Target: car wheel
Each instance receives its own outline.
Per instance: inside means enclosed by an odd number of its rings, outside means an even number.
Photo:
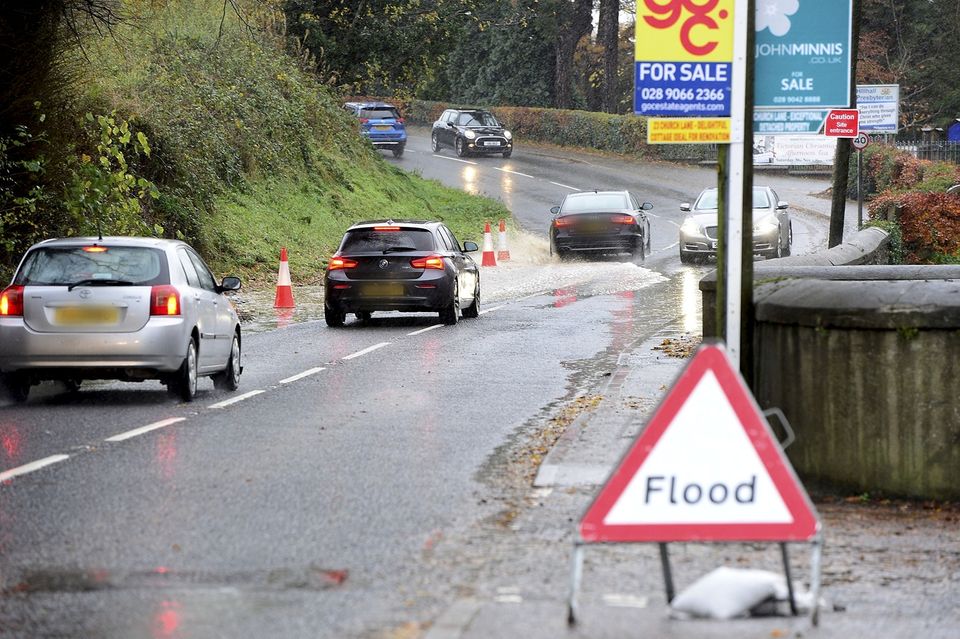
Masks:
[[[186,402],[191,402],[195,397],[197,389],[198,378],[197,365],[197,350],[195,341],[191,338],[188,343],[186,355],[180,368],[174,375],[167,389],[172,393],[176,395]]]
[[[27,401],[31,385],[29,380],[21,374],[15,373],[11,373],[0,376],[0,385],[14,402],[19,403],[23,403]]]
[[[464,318],[475,318],[479,317],[480,291],[479,282],[475,289],[474,299],[471,304],[462,310],[462,314]]]
[[[404,147],[405,146],[401,145],[400,146],[394,147],[392,150],[393,156],[396,158],[401,158],[404,152]]]
[[[511,157],[512,153],[512,148],[511,150],[505,151],[502,155],[504,159],[507,159]]]
[[[241,353],[239,336],[234,334],[231,346],[231,349],[226,368],[223,372],[213,375],[213,381],[216,388],[222,390],[235,391],[239,386],[239,381],[241,369]]]
[[[441,149],[439,141],[438,136],[434,133],[431,138],[431,149],[433,153],[439,153]]]
[[[463,157],[467,155],[466,146],[462,138],[457,138],[455,145],[456,153],[458,157]]]
[[[446,307],[439,311],[439,318],[441,322],[447,325],[454,325],[458,323],[460,314],[460,306],[458,284],[455,283],[452,299]]]
[[[328,327],[340,327],[344,325],[346,313],[342,310],[328,306],[325,306],[324,318]]]
[[[78,379],[65,379],[63,383],[67,392],[72,394],[79,392],[81,386],[82,380]]]
[[[688,252],[680,250],[680,257],[681,263],[685,264],[689,264],[695,262],[694,256]]]
[[[356,318],[361,322],[370,322],[372,315],[372,311],[362,311],[355,314]]]

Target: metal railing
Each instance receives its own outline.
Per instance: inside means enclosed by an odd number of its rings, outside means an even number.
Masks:
[[[897,140],[894,145],[899,149],[910,153],[919,159],[936,161],[949,162],[956,164],[960,164],[960,142],[950,141],[927,141],[917,140],[911,141]]]

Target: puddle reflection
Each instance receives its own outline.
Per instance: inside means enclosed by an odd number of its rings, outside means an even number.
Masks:
[[[4,459],[3,467],[13,467],[18,466],[21,458],[21,435],[19,429],[15,425],[8,423],[0,424],[0,448],[2,448]]]
[[[181,604],[176,601],[165,600],[159,603],[152,620],[152,630],[151,634],[154,639],[173,639],[182,636],[180,633],[181,619]]]
[[[699,333],[702,327],[701,312],[701,294],[699,288],[699,282],[701,275],[697,270],[687,269],[682,272],[680,305],[683,330],[688,333]]]
[[[467,165],[463,169],[461,173],[463,181],[463,190],[472,195],[479,195],[479,191],[477,182],[479,174],[476,167]]]

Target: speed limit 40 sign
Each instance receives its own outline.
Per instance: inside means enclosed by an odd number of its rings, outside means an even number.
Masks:
[[[857,150],[863,150],[870,144],[871,140],[868,134],[861,131],[856,137],[852,138],[851,142],[853,147]]]

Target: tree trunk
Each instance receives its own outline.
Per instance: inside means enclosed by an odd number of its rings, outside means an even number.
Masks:
[[[618,84],[619,16],[620,0],[600,0],[598,27],[598,42],[603,52],[602,112],[611,113],[617,113],[619,103]]]
[[[560,31],[556,48],[555,103],[557,108],[571,108],[573,104],[572,82],[574,53],[581,38],[590,33],[592,26],[592,0],[561,0],[559,15]]]
[[[843,138],[838,140],[834,166],[830,224],[829,229],[828,249],[838,245],[843,241],[845,210],[848,191],[849,161],[851,153],[851,139]],[[852,108],[856,108],[856,77],[858,50],[858,44],[861,16],[861,2],[855,1],[853,6],[852,25],[852,38],[853,46],[850,52],[851,62],[851,88],[850,103]]]

